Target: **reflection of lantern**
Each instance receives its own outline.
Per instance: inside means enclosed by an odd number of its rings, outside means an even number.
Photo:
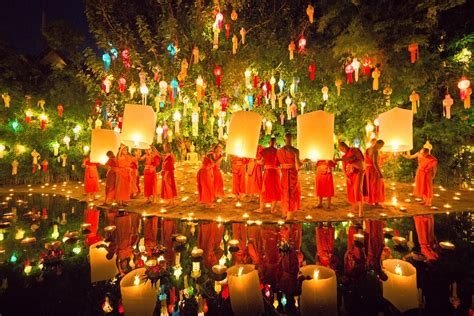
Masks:
[[[117,152],[120,145],[120,134],[112,130],[100,129],[92,129],[91,139],[90,158],[91,162],[105,164],[108,159],[107,155],[106,155],[108,151]]]
[[[154,289],[150,281],[145,282],[144,277],[146,268],[138,268],[140,269],[133,270],[124,276],[120,282],[120,288],[125,315],[152,315],[155,308],[157,295],[156,288],[160,288],[159,281]]]
[[[300,268],[300,274],[311,279],[303,281],[300,299],[300,303],[299,303],[301,315],[309,315],[313,316],[322,315],[327,316],[338,315],[337,308],[337,284],[335,272],[331,269],[323,266],[315,265],[308,265]]]
[[[313,161],[322,160],[329,160],[333,159],[334,153],[334,144],[333,140],[334,128],[334,114],[322,111],[314,111],[297,117],[297,142],[301,159],[309,158]]]
[[[101,281],[109,280],[113,278],[117,275],[118,271],[116,264],[116,257],[115,255],[109,259],[106,256],[108,252],[106,249],[107,244],[100,241],[89,247],[90,264],[91,280],[92,283],[96,282]]]
[[[138,105],[132,104],[126,104],[125,106],[121,133],[122,141],[125,145],[135,148],[142,149],[148,149],[153,142],[156,125],[156,115],[151,106]]]
[[[235,265],[227,270],[227,274],[231,304],[234,315],[239,316],[243,315],[248,316],[255,315],[255,316],[263,314],[264,310],[262,294],[260,290],[260,283],[257,271],[255,270],[253,265]]]
[[[309,22],[312,24],[314,21],[314,7],[310,4],[308,4],[306,11],[306,13],[309,19]]]
[[[461,100],[464,100],[466,97],[466,92],[467,90],[470,86],[470,82],[467,78],[463,76],[458,83],[457,87],[459,88],[460,92],[460,96]]]
[[[230,125],[228,130],[227,153],[233,155],[241,157],[254,158],[256,157],[260,128],[262,119],[260,115],[254,112],[239,111],[234,113],[233,114],[230,121]]]
[[[410,110],[402,109],[397,107],[379,115],[379,138],[383,140],[385,144],[381,150],[391,152],[403,152],[411,150],[413,147],[413,112]]]
[[[391,303],[402,313],[412,309],[418,308],[419,305],[418,300],[418,292],[416,280],[416,269],[409,263],[405,261],[397,259],[388,259],[383,261],[383,268],[388,277],[387,281],[383,282],[383,296]]]

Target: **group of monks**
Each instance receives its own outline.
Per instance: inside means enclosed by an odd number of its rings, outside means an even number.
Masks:
[[[256,158],[246,158],[231,156],[232,174],[232,192],[239,204],[243,194],[259,196],[260,206],[254,212],[263,213],[265,203],[271,204],[271,213],[276,213],[276,204],[280,200],[282,217],[290,221],[300,207],[301,195],[298,173],[301,168],[310,159],[300,160],[298,149],[292,146],[292,135],[287,133],[284,137],[285,146],[276,149],[276,139],[272,137],[267,148],[258,145]],[[112,151],[107,152],[108,160],[104,165],[92,163],[88,156],[83,163],[85,170],[84,186],[88,199],[92,199],[91,195],[99,192],[99,175],[97,167],[108,167],[105,183],[105,205],[112,201],[117,202],[119,206],[126,206],[129,199],[134,198],[140,193],[140,177],[138,169],[139,161],[144,161],[144,188],[143,193],[148,203],[153,203],[157,196],[157,168],[162,161],[161,176],[161,199],[168,201],[168,206],[173,206],[177,193],[174,173],[176,160],[171,150],[171,143],[163,145],[164,154],[159,152],[153,145],[142,154],[141,150],[135,150],[131,156],[126,146],[121,146],[116,156]],[[384,183],[381,166],[386,158],[380,151],[384,145],[383,140],[373,139],[364,154],[359,148],[349,146],[342,141],[337,145],[344,156],[331,160],[320,160],[316,162],[315,184],[315,195],[320,199],[317,208],[323,208],[323,198],[327,198],[327,208],[331,209],[331,199],[334,195],[333,170],[338,161],[342,162],[342,170],[346,177],[347,199],[352,206],[352,211],[363,217],[363,202],[376,206],[385,201]],[[225,157],[222,144],[216,144],[203,158],[202,163],[197,175],[198,201],[214,209],[216,200],[225,196],[223,177],[219,165]],[[431,206],[433,194],[433,179],[436,173],[437,160],[430,153],[430,149],[425,147],[414,155],[405,154],[401,155],[408,159],[418,159],[418,166],[415,183],[414,195],[421,198],[424,205]]]

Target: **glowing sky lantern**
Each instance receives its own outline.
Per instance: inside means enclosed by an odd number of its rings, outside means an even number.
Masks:
[[[416,271],[415,267],[408,262],[397,259],[387,259],[382,262],[384,270],[388,277],[387,281],[383,282],[383,296],[402,313],[419,307]]]
[[[125,106],[121,133],[122,143],[133,148],[144,149],[148,149],[153,142],[156,125],[156,115],[151,106],[131,104],[126,104]]]
[[[91,135],[90,158],[91,162],[96,163],[105,164],[108,159],[107,155],[106,155],[109,150],[116,154],[120,145],[120,134],[112,130],[102,129],[93,129]]]
[[[379,121],[379,139],[382,139],[385,143],[382,149],[383,151],[392,152],[403,152],[411,150],[413,147],[413,111],[396,107],[379,115],[378,119]]]
[[[334,131],[334,114],[332,113],[321,111],[316,111],[297,116],[297,145],[299,149],[301,159],[309,158],[313,161],[322,160],[331,160],[334,156],[334,143],[333,139]]]
[[[226,150],[228,154],[240,157],[255,158],[260,134],[260,128],[262,119],[260,115],[254,112],[240,111],[232,114],[228,131],[228,136]]]

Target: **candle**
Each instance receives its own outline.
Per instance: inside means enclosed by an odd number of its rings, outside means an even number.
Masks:
[[[439,243],[440,247],[443,249],[449,250],[453,250],[455,249],[455,245],[452,243],[448,241],[443,241]]]
[[[239,240],[233,239],[231,240],[230,240],[228,244],[230,246],[228,247],[230,252],[233,253],[239,251],[239,242],[240,244]]]
[[[256,316],[264,313],[263,298],[260,289],[260,282],[258,276],[258,274],[253,265],[236,265],[228,269],[228,283],[232,309],[235,316],[239,316],[243,315],[248,316],[254,315]]]
[[[36,238],[34,237],[28,237],[26,238],[25,238],[21,240],[21,244],[25,246],[31,245],[36,242]]]
[[[302,290],[299,303],[301,315],[323,315],[328,316],[332,315],[337,316],[337,282],[335,272],[331,269],[323,266],[315,265],[308,265],[300,268],[300,275],[311,278],[312,279],[303,281],[302,286]]]
[[[104,242],[100,241],[89,247],[90,266],[91,278],[92,283],[100,281],[109,280],[113,278],[118,272],[116,264],[116,257],[115,255],[109,259],[106,256],[108,252],[106,249],[107,243],[102,243]],[[103,247],[97,247],[101,245]]]
[[[144,277],[146,269],[144,268],[140,268],[130,272],[124,276],[120,282],[120,286],[124,311],[126,315],[152,315],[155,307],[157,295],[157,291],[160,287],[160,282],[158,281],[156,285],[156,288],[151,285],[151,282],[145,282]]]
[[[392,237],[392,241],[393,241],[395,245],[403,246],[407,245],[407,241],[406,238],[397,236],[393,236],[395,237]]]
[[[405,261],[397,259],[387,259],[383,261],[383,267],[388,277],[387,281],[383,282],[383,296],[390,302],[402,313],[408,310],[420,307],[419,306],[418,297],[418,291],[416,281],[416,269],[409,263]]]

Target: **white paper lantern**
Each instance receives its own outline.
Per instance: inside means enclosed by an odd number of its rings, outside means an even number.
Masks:
[[[321,111],[316,111],[297,116],[297,146],[300,152],[300,158],[303,159],[309,158],[313,161],[322,160],[332,160],[334,156],[334,143],[333,139],[334,131],[334,114],[332,113]]]
[[[416,270],[414,266],[405,261],[397,259],[387,259],[383,261],[383,268],[388,277],[387,281],[383,282],[383,296],[391,303],[402,313],[419,307],[418,292],[416,278]]]
[[[124,314],[128,316],[135,316],[133,315],[142,316],[149,316],[153,315],[157,299],[157,292],[160,288],[160,283],[159,280],[154,288],[149,280],[145,282],[144,277],[146,269],[144,268],[138,268],[140,269],[133,270],[124,276],[120,282],[120,286],[122,298],[122,302],[124,309]]]
[[[300,298],[300,315],[316,316],[318,315],[331,316],[337,316],[337,281],[335,272],[331,269],[323,266],[315,265],[309,265],[301,267],[299,274],[312,279],[303,281],[302,286],[302,290]]]
[[[122,143],[129,147],[141,149],[148,149],[153,142],[156,125],[156,114],[151,106],[131,104],[126,104],[124,111],[121,135]]]
[[[404,152],[413,149],[413,112],[410,110],[402,109],[398,107],[379,115],[379,139],[382,139],[385,143],[385,144],[381,151],[394,152]]]
[[[226,150],[228,154],[234,155],[239,157],[254,158],[256,157],[258,143],[260,136],[260,129],[262,118],[260,115],[254,112],[246,111],[240,111],[232,114],[228,131],[228,136]]]
[[[257,271],[255,270],[254,265],[236,265],[231,267],[227,270],[227,274],[231,306],[235,316],[257,316],[264,313],[263,297],[260,288],[260,283]]]
[[[118,273],[116,262],[116,254],[109,260],[106,258],[107,252],[106,248],[102,247],[96,247],[102,245],[107,245],[103,241],[99,241],[89,247],[90,266],[91,276],[91,282],[94,283],[95,282],[109,280],[115,277]]]
[[[100,129],[93,129],[91,135],[90,158],[91,162],[104,164],[107,162],[108,158],[106,154],[109,150],[116,154],[120,145],[120,134],[112,130]]]

